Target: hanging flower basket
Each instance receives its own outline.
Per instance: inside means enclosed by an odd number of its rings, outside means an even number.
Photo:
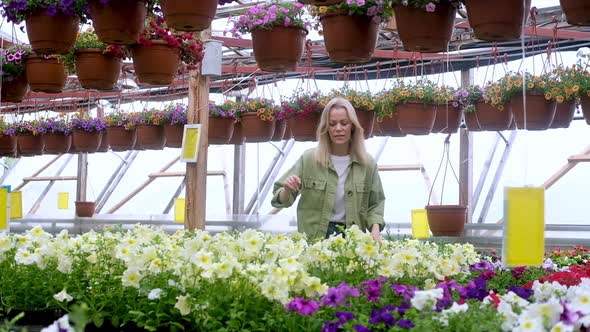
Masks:
[[[453,236],[455,237],[462,236],[464,231],[464,226],[467,219],[467,208],[463,205],[427,205],[425,208],[427,212],[428,221],[429,227],[434,237],[435,236]]]
[[[537,130],[545,130],[549,127],[555,115],[557,102],[546,100],[543,94],[535,94],[528,92],[526,94],[526,128],[525,125],[525,113],[522,95],[516,95],[512,97],[510,101],[513,115],[518,129]]]
[[[78,16],[59,13],[51,15],[44,11],[37,11],[28,16],[26,20],[26,25],[27,35],[33,51],[38,54],[63,54],[67,53],[74,43],[79,28],[80,20]]]
[[[336,5],[341,3],[345,0],[298,0],[298,2],[308,5],[321,6],[327,6]]]
[[[320,20],[323,28],[324,40],[325,46],[330,58],[333,62],[347,64],[358,64],[370,61],[375,49],[379,28],[379,24],[370,17],[363,15],[350,15],[346,12],[340,13],[328,13],[322,16]]]
[[[431,133],[440,133],[449,134],[457,132],[462,120],[463,116],[463,111],[458,108],[453,106],[449,104],[440,104],[436,106],[436,114],[435,121]]]
[[[576,100],[571,100],[569,101],[565,101],[561,103],[557,103],[555,115],[551,124],[549,128],[568,128],[574,117],[576,108]]]
[[[385,136],[398,137],[402,137],[407,136],[401,130],[399,125],[398,114],[397,112],[394,112],[389,115],[385,115],[380,121],[376,121],[378,122],[374,125],[378,128],[374,130],[376,132],[376,136]]]
[[[100,145],[98,149],[97,148],[97,152],[108,152],[110,147],[110,141],[108,133],[108,132],[105,127],[105,129],[102,133],[102,136]]]
[[[112,90],[117,82],[121,69],[121,63],[120,58],[109,54],[104,54],[102,49],[82,49],[75,52],[76,64],[76,73],[82,87],[86,89],[105,90]]]
[[[569,24],[579,26],[590,26],[590,3],[585,0],[560,0],[560,4],[563,11]]]
[[[75,151],[79,153],[83,152],[90,153],[96,153],[101,145],[103,135],[102,131],[94,131],[90,132],[79,129],[72,129],[72,146]]]
[[[307,116],[302,118],[295,117],[288,120],[290,129],[292,134],[295,141],[316,141],[317,139],[316,134],[317,128],[319,124],[321,113],[316,112],[312,112],[307,114]]]
[[[587,95],[587,93],[583,93],[580,99],[582,112],[584,116],[585,120],[588,125],[590,125],[590,96]]]
[[[264,120],[260,119],[256,113],[248,112],[241,114],[242,131],[248,143],[261,142],[266,142],[270,141],[273,136],[275,129],[275,120]]]
[[[429,12],[425,9],[401,5],[395,5],[394,9],[399,35],[405,49],[410,51],[425,52],[437,52],[446,51],[449,42],[452,36],[454,25],[454,21],[456,14],[456,7],[450,3],[447,2],[437,3],[434,12]]]
[[[72,143],[72,135],[65,135],[62,133],[47,133],[44,135],[45,149],[45,154],[59,154],[68,153],[71,147]]]
[[[96,204],[95,202],[87,201],[75,201],[75,212],[77,217],[92,217],[95,213]]]
[[[436,105],[423,103],[421,102],[411,101],[404,104],[397,105],[398,123],[402,133],[416,135],[426,135],[431,132],[436,116]]]
[[[288,121],[285,120],[281,121],[276,121],[275,124],[275,128],[271,141],[282,141],[285,135],[287,127],[287,122]]]
[[[1,135],[0,136],[0,156],[13,157],[15,156],[17,145],[17,137],[12,135],[7,135],[3,134]]]
[[[135,147],[137,137],[136,134],[136,129],[127,130],[122,126],[107,126],[106,130],[108,137],[108,142],[113,152],[114,151],[126,151],[131,150]]]
[[[3,103],[6,102],[21,103],[27,93],[29,88],[25,72],[21,73],[21,74],[9,81],[2,80],[1,95],[1,100]]]
[[[530,0],[527,1],[526,6],[523,1],[505,0],[497,0],[493,1],[485,0],[469,0],[465,2],[469,22],[477,39],[489,41],[505,41],[519,39],[522,31],[523,19],[527,17],[531,6]]]
[[[252,39],[254,56],[258,66],[264,71],[275,72],[295,71],[298,63],[302,56],[304,43],[307,33],[305,29],[294,27],[275,27],[269,30],[260,28],[252,30]]]
[[[17,135],[18,141],[18,150],[22,156],[29,156],[42,155],[45,147],[44,135],[22,134]]]
[[[365,139],[370,138],[373,132],[373,131],[375,116],[375,112],[366,110],[358,109],[357,108],[356,114],[360,124],[364,131],[364,135]]]
[[[207,29],[210,25],[215,16],[218,3],[218,0],[202,0],[198,1],[190,0],[160,0],[161,8],[165,19],[169,27],[173,28],[180,31],[201,31]]]
[[[147,13],[146,0],[110,0],[106,1],[100,0],[89,0],[89,10],[96,33],[101,41],[108,44],[132,44],[136,43],[141,32],[143,30]]]
[[[162,150],[166,143],[166,139],[164,133],[164,128],[162,125],[158,125],[138,124],[137,127],[137,134],[136,149],[141,149]]]
[[[235,129],[238,124],[234,125],[235,120],[232,118],[214,117],[210,116],[209,119],[208,136],[208,140],[209,144],[227,144],[231,139],[235,131]],[[242,139],[243,135],[239,138]]]
[[[243,131],[242,123],[240,122],[235,122],[233,128],[234,126],[233,131],[231,138],[227,143],[228,144],[237,145],[241,145],[245,143],[246,142],[246,138]],[[210,144],[214,144],[211,141],[210,142]],[[208,134],[211,135],[211,133]]]
[[[61,93],[66,84],[67,76],[64,64],[54,57],[49,57],[31,54],[25,59],[26,69],[26,77],[32,91],[36,91],[50,93]]]
[[[180,124],[172,125],[164,125],[165,147],[178,148],[182,147],[182,142],[184,129],[184,125]]]
[[[481,100],[475,104],[475,112],[471,112],[465,113],[465,119],[468,130],[473,131],[485,130],[492,131],[498,131],[507,130],[511,125],[513,116],[511,106],[510,104],[503,105],[502,110],[495,109],[492,105]]]
[[[147,46],[139,44],[134,46],[132,49],[133,61],[135,72],[139,80],[144,83],[156,85],[168,85],[172,83],[178,71],[180,63],[180,49],[169,45],[166,41],[157,40],[153,40],[151,46]]]

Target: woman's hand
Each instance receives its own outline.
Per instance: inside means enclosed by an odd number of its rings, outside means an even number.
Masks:
[[[378,224],[374,224],[372,225],[371,234],[372,238],[377,242],[381,243],[382,242],[381,238],[380,229],[380,225]]]
[[[284,188],[287,194],[290,194],[299,191],[301,186],[301,180],[298,176],[294,175],[288,176],[284,183]]]

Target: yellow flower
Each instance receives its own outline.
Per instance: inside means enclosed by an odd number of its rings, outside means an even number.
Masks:
[[[547,100],[551,100],[553,97],[551,93],[546,93],[545,95],[545,99]]]
[[[520,80],[516,80],[514,83],[515,86],[517,87],[521,87],[522,85],[522,81]]]
[[[578,92],[580,87],[578,85],[574,85],[572,88],[573,93],[574,92]]]
[[[556,97],[556,101],[559,103],[562,103],[563,102],[565,98],[563,96],[559,95]]]
[[[538,81],[538,86],[543,89],[544,87],[545,89],[546,83],[544,81],[540,81],[539,83]]]
[[[498,111],[503,111],[504,110],[504,106],[505,105],[501,104],[496,107]]]
[[[557,94],[560,93],[560,89],[556,87],[555,87],[551,89],[551,91],[553,94]]]
[[[320,14],[323,14],[327,12],[328,8],[327,6],[320,6],[318,9]]]
[[[533,89],[535,86],[535,84],[531,82],[527,83],[527,88],[529,89]]]

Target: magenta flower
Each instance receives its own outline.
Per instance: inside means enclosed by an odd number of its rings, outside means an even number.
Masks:
[[[428,12],[434,12],[436,8],[436,5],[433,3],[432,2],[428,3],[425,7],[425,10]]]
[[[299,314],[304,316],[313,314],[319,310],[319,303],[315,301],[304,299],[306,298],[296,298],[287,304],[287,310],[294,311],[298,312]]]

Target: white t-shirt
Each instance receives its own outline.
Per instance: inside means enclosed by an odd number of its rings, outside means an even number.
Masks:
[[[349,165],[351,159],[349,155],[345,156],[340,156],[330,155],[331,160],[338,175],[338,182],[336,190],[335,201],[334,207],[330,221],[337,222],[345,222],[345,213],[344,190],[345,183],[350,169]]]

